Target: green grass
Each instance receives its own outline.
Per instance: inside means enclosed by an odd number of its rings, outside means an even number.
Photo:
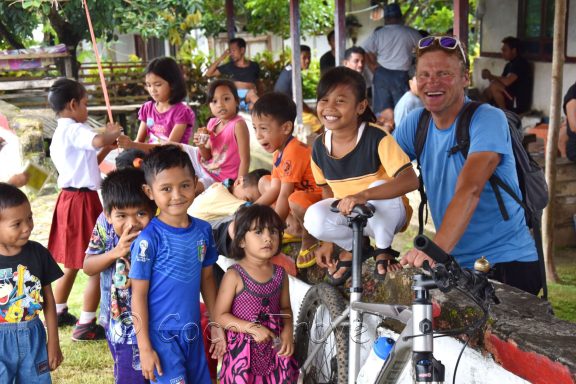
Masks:
[[[575,258],[576,250],[572,249],[558,249],[555,261],[556,268],[560,283],[548,285],[549,290],[548,294],[556,316],[562,319],[576,323],[576,265]]]
[[[57,370],[52,373],[52,379],[55,384],[109,384],[114,382],[113,371],[113,363],[109,349],[105,340],[93,342],[75,342],[71,340],[72,327],[65,327],[59,329],[60,343],[64,358],[64,362]],[[80,314],[82,301],[83,291],[88,279],[84,273],[79,272],[68,302],[70,312],[77,316]]]

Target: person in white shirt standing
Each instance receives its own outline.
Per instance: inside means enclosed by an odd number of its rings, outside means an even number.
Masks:
[[[59,326],[68,325],[75,325],[73,340],[89,340],[102,339],[106,336],[102,327],[96,324],[96,311],[100,298],[99,275],[91,276],[84,292],[84,300],[80,320],[68,312],[67,300],[79,269],[83,267],[85,252],[97,218],[102,211],[102,207],[97,191],[102,183],[98,165],[112,148],[121,132],[121,127],[117,124],[108,123],[102,133],[97,133],[85,124],[88,118],[87,103],[87,92],[83,85],[72,79],[58,79],[51,87],[48,96],[48,102],[58,117],[58,124],[53,136],[50,148],[51,157],[59,174],[57,184],[61,190],[55,207],[48,244],[48,248],[56,261],[64,265],[64,276],[57,280],[54,293]]]

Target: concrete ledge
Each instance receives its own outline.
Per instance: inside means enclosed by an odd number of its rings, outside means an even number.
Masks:
[[[492,306],[489,319],[484,330],[471,341],[470,345],[485,355],[492,355],[493,359],[505,369],[526,380],[533,383],[576,384],[576,325],[556,318],[551,313],[551,307],[549,303],[509,286],[494,282],[501,304]],[[433,290],[435,325],[438,329],[453,329],[472,323],[482,315],[478,307],[462,294],[454,291],[447,294]],[[411,301],[410,294],[411,276],[417,271],[407,269],[396,273],[389,273],[389,277],[366,295],[371,301],[390,302],[409,305]]]

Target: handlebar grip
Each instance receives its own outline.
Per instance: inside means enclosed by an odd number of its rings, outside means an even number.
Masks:
[[[414,247],[419,250],[425,253],[438,263],[447,264],[451,262],[451,257],[447,254],[430,239],[424,235],[417,235],[414,240]]]

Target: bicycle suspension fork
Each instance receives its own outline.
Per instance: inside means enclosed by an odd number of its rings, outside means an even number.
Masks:
[[[433,357],[433,351],[432,303],[430,299],[429,290],[437,287],[435,282],[430,277],[420,274],[414,276],[413,289],[415,297],[412,305],[413,319],[413,356],[412,356],[415,374],[415,383],[425,383],[440,384],[444,383],[444,365]]]

